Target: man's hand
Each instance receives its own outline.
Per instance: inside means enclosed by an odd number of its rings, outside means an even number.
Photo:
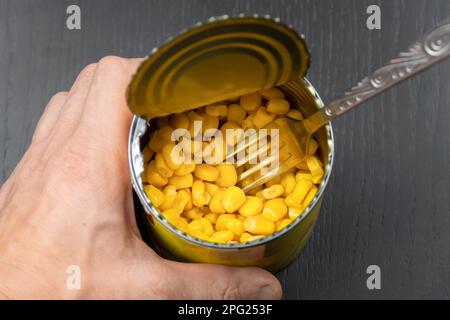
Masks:
[[[31,145],[10,177],[0,189],[0,296],[12,298],[83,298],[217,299],[225,298],[276,299],[281,297],[281,285],[272,274],[258,268],[243,268],[201,264],[185,264],[162,259],[145,244],[140,237],[135,221],[131,187],[127,161],[127,139],[131,116],[125,101],[126,87],[141,60],[106,57],[97,63],[87,66],[79,75],[69,92],[61,92],[52,97],[35,131]],[[67,287],[67,268],[72,265],[79,266],[81,273],[81,290],[72,290]]]

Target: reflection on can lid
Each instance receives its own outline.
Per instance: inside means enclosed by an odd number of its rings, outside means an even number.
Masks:
[[[309,52],[302,38],[293,30],[285,25],[267,17],[243,17],[231,18],[224,16],[217,18],[212,18],[203,24],[198,24],[193,28],[173,38],[151,54],[142,64],[130,83],[127,99],[132,112],[141,117],[147,119],[185,111],[262,89],[276,86],[305,75],[309,66]]]

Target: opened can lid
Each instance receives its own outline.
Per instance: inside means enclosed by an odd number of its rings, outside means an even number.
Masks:
[[[210,19],[205,23],[201,23],[171,39],[158,49],[154,49],[152,54],[142,63],[129,85],[127,96],[129,107],[133,113],[143,118],[148,119],[186,111],[199,107],[232,98],[262,89],[276,86],[305,75],[308,69],[310,56],[304,40],[291,28],[268,17],[241,17],[231,18],[224,16]]]

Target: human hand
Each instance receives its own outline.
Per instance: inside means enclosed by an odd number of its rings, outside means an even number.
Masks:
[[[30,146],[12,174],[0,189],[0,296],[8,298],[54,298],[61,299],[84,298],[167,299],[219,299],[224,298],[259,299],[278,299],[281,295],[281,286],[274,276],[260,268],[243,268],[201,264],[186,264],[162,259],[142,241],[135,220],[127,158],[127,139],[131,116],[126,104],[125,91],[131,77],[141,60],[112,57],[105,57],[97,63],[89,65],[80,73],[70,91],[56,94],[49,102],[38,124]],[[72,265],[79,266],[81,273],[81,290],[70,290],[66,285],[68,275],[65,270]]]

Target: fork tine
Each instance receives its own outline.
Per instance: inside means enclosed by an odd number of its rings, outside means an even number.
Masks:
[[[238,180],[240,180],[244,179],[249,176],[261,169],[265,167],[267,165],[271,163],[275,156],[272,156],[267,158],[261,162],[253,166],[249,169],[245,171],[240,175]]]

